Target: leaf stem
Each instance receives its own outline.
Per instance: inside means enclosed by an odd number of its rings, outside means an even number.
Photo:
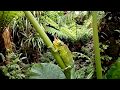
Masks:
[[[97,11],[92,11],[92,18],[93,22],[92,20],[93,34],[94,48],[95,57],[96,71],[97,79],[102,79],[102,69],[101,65],[100,54],[99,43],[98,32],[97,19]]]
[[[48,47],[53,47],[49,49],[51,50],[51,52],[55,58],[57,63],[58,63],[58,64],[63,70],[65,67],[65,66],[58,52],[54,52],[55,48],[54,48],[52,43],[48,36],[47,35],[44,31],[42,27],[40,26],[38,22],[34,17],[30,11],[24,11],[24,12],[26,16],[29,20],[33,26],[39,34],[41,38],[42,38],[44,42],[47,46]]]

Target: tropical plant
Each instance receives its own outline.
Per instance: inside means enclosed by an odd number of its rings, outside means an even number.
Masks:
[[[88,17],[90,19],[86,19],[86,20],[83,26],[77,25],[75,19],[77,15],[76,15],[74,11],[68,12],[67,14],[63,15],[64,14],[59,15],[58,13],[59,12],[55,12],[55,16],[54,14],[53,12],[52,14],[54,17],[54,18],[50,16],[51,14],[48,14],[52,12],[47,11],[49,12],[46,12],[46,15],[41,16],[41,20],[40,23],[42,22],[44,27],[46,31],[47,32],[53,35],[56,33],[57,33],[59,38],[62,39],[62,38],[69,39],[69,37],[72,41],[76,41],[80,39],[81,38],[83,37],[81,35],[85,36],[86,39],[90,36],[92,35],[92,30],[89,28],[87,27],[90,25],[91,21],[90,22],[91,18],[90,16],[90,18]],[[83,14],[81,15],[85,15],[87,14]],[[57,19],[57,20],[54,19],[58,18]],[[57,15],[56,14],[57,13]]]
[[[30,67],[26,73],[27,74],[27,78],[30,79],[66,79],[66,78],[60,67],[54,64],[50,63],[42,63],[38,64],[31,65],[33,66],[31,67]]]
[[[94,68],[94,64],[92,59],[86,55],[81,53],[75,52],[73,52],[74,56],[75,64],[75,73],[73,74],[75,74],[74,78],[79,79],[92,79],[95,71]]]
[[[36,32],[28,20],[24,17],[20,18],[16,21],[14,21],[13,26],[12,34],[13,38],[13,41],[15,45],[15,50],[16,48],[15,52],[18,51],[16,52],[21,52],[24,54],[22,55],[27,57],[27,61],[25,61],[23,62],[30,63],[35,62],[39,62],[41,53],[41,47],[45,46],[44,45],[44,44],[41,38],[40,39],[38,33],[36,33]]]
[[[0,11],[0,27],[4,27],[9,25],[12,21],[13,20],[17,19],[25,14],[21,11]]]
[[[32,14],[30,13],[32,12],[26,11],[24,12],[34,27],[39,34],[41,38],[42,38],[44,42],[47,46],[48,47],[52,47],[50,48],[51,52],[56,60],[59,66],[63,69],[65,69],[65,65],[62,60],[58,52],[55,52],[55,48],[54,48],[52,43],[46,34],[43,29],[39,24]]]
[[[112,64],[110,69],[109,69],[105,75],[105,78],[108,79],[120,79],[120,57],[119,57],[116,62]]]
[[[24,57],[20,58],[21,54],[10,53],[10,54],[6,56],[7,58],[8,60],[9,58],[9,63],[7,65],[3,66],[1,66],[2,71],[4,72],[5,76],[9,77],[9,79],[24,79],[25,77],[25,76],[24,72],[23,72],[26,67],[26,65],[22,63],[22,59],[26,58]]]
[[[75,74],[74,72],[75,76],[75,79],[92,79],[94,74],[94,68],[92,64],[87,65],[89,66],[85,66],[81,68],[78,70],[76,70]]]
[[[4,54],[4,55],[9,52],[12,52],[12,48],[11,33],[11,29],[10,25],[13,20],[17,19],[22,16],[24,16],[24,13],[21,11],[0,11],[0,39],[1,37],[0,44],[1,42],[0,46],[1,50],[0,48],[0,52]]]

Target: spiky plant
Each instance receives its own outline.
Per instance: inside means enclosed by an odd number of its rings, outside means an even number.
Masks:
[[[23,53],[23,56],[26,56],[27,58],[28,59],[23,61],[26,63],[31,63],[40,61],[41,51],[41,47],[44,46],[42,39],[40,38],[39,37],[38,33],[36,33],[36,32],[29,21],[25,18],[27,17],[24,17],[20,18],[16,21],[14,21],[14,24],[12,28],[13,28],[12,35],[13,37],[13,41],[15,45],[15,49],[17,50],[14,50],[20,53]],[[34,12],[33,12],[36,17],[37,21],[39,18],[37,18],[36,14],[39,14]]]

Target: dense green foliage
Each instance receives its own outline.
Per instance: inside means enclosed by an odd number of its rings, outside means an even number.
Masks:
[[[6,66],[1,66],[1,68],[5,74],[5,75],[9,77],[9,79],[24,79],[26,75],[23,73],[25,73],[24,70],[26,68],[26,64],[25,66],[21,61],[23,58],[24,60],[24,57],[20,58],[20,53],[19,55],[14,53],[12,53],[8,55],[7,58],[10,59],[9,65],[8,63]]]
[[[0,26],[2,27],[7,25],[11,23],[9,22],[12,22],[13,18],[14,20],[20,18],[18,17],[24,16],[24,13],[21,11],[0,11]]]
[[[91,11],[31,11],[33,15],[36,20],[34,24],[34,20],[30,20],[31,17],[26,17],[22,11],[0,11],[0,23],[1,27],[5,27],[9,25],[10,27],[11,39],[13,47],[13,52],[4,54],[0,51],[0,61],[1,59],[0,68],[4,74],[6,76],[10,79],[64,79],[69,78],[69,77],[65,77],[70,74],[70,78],[74,79],[92,79],[97,78],[96,72],[96,68],[95,57],[96,55],[100,56],[98,54],[94,52],[94,44],[95,37],[93,40],[93,25],[92,27],[93,21],[93,17]],[[101,63],[99,61],[99,65],[101,64],[102,68],[102,72],[103,78],[108,79],[119,79],[120,77],[119,72],[120,42],[120,38],[119,40],[120,35],[119,12],[114,13],[114,12],[97,11],[96,21],[94,22],[98,27],[98,34],[100,43],[99,44],[100,55]],[[68,64],[70,63],[69,60],[71,57],[71,55],[74,61],[74,64],[72,63],[75,68],[70,70],[69,74],[64,71],[70,69]],[[55,34],[57,35],[58,41],[59,41],[63,42],[58,44],[57,48],[53,48],[52,44],[53,46],[55,39]],[[68,48],[70,52],[70,54],[66,53]],[[2,40],[2,39],[3,38],[0,38],[0,44]],[[37,24],[38,25],[40,26],[36,28]],[[48,38],[46,40],[46,34]],[[1,37],[2,36],[2,33],[0,33]],[[65,65],[66,61],[68,63]],[[51,48],[52,46],[52,50],[51,52]],[[58,47],[62,47],[61,49]]]

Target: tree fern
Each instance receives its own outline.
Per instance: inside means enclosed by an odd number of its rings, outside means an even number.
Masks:
[[[74,20],[73,21],[74,17],[73,19],[74,16],[72,16],[73,12],[71,14],[70,12],[70,16],[68,12],[68,14],[64,16],[65,15],[62,16],[57,16],[58,17],[59,17],[58,20],[59,21],[56,21],[53,19],[47,16],[42,16],[41,19],[43,19],[43,22],[41,21],[43,24],[44,28],[47,28],[45,30],[49,33],[53,35],[54,35],[55,31],[57,33],[59,38],[63,38],[63,37],[67,39],[68,38],[69,38],[73,41],[77,40],[76,39],[76,35],[75,37],[76,30],[75,32],[76,26]],[[73,24],[68,24],[67,26],[67,22],[70,23],[70,22]],[[47,26],[45,25],[49,25],[52,27]],[[53,13],[52,17],[54,15]],[[56,16],[55,14],[55,18]]]

